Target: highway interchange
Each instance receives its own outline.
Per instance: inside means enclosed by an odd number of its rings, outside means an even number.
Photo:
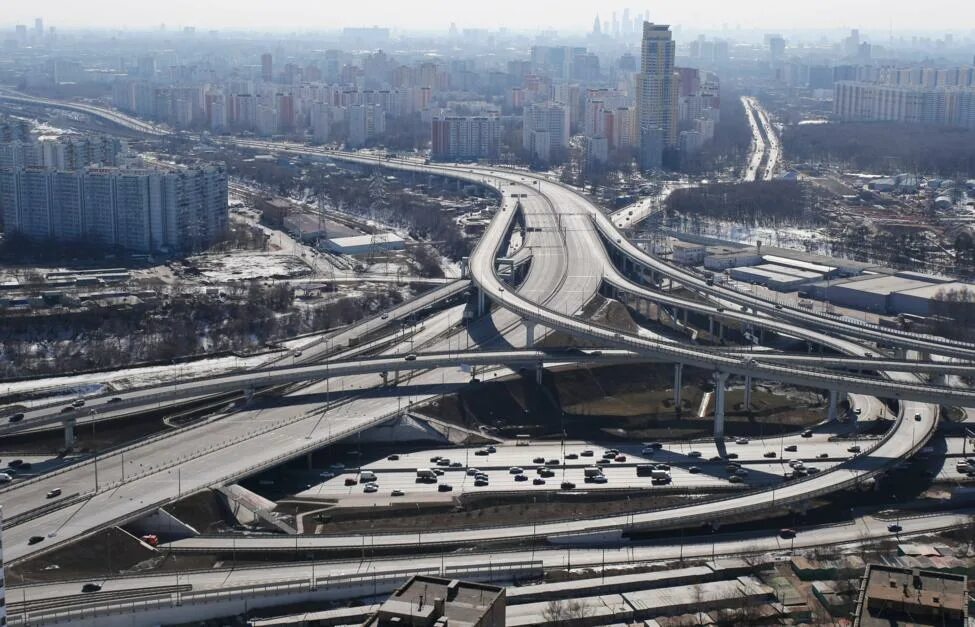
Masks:
[[[777,506],[797,506],[814,497],[858,486],[920,450],[938,424],[938,403],[973,405],[971,392],[935,385],[915,373],[946,368],[922,359],[924,367],[911,369],[910,360],[889,358],[871,342],[898,350],[900,355],[940,355],[971,362],[975,347],[907,334],[789,308],[705,282],[704,278],[655,258],[626,240],[612,220],[576,191],[529,172],[487,166],[441,165],[316,149],[290,144],[228,139],[244,147],[350,161],[454,177],[495,188],[501,198],[500,207],[470,259],[470,283],[484,303],[483,316],[461,328],[456,310],[435,312],[409,341],[390,340],[379,357],[355,360],[334,350],[343,340],[317,345],[322,354],[302,354],[306,365],[280,369],[293,381],[314,381],[287,395],[289,402],[270,408],[236,407],[194,426],[157,437],[1,490],[5,519],[5,556],[15,562],[148,511],[200,488],[232,482],[394,417],[407,408],[469,385],[471,363],[499,366],[603,360],[647,360],[673,362],[741,376],[808,385],[845,394],[854,390],[853,404],[881,412],[874,396],[900,400],[897,420],[882,438],[864,443],[860,455],[836,451],[820,473],[805,479],[675,508],[577,520],[501,526],[488,529],[289,537],[266,536],[242,538],[198,537],[176,543],[180,550],[226,551],[231,545],[272,552],[291,548],[340,549],[360,543],[396,551],[415,546],[473,546],[539,537],[558,538],[692,525]],[[607,284],[616,290],[671,307],[769,329],[858,358],[847,366],[881,372],[884,379],[825,369],[842,360],[713,349],[616,331],[580,318],[577,313]],[[528,274],[519,286],[508,285],[499,275],[497,259],[508,253],[507,241],[516,224],[525,225],[522,247],[532,250]],[[526,349],[553,330],[589,340],[603,350],[546,357]],[[136,391],[117,408],[128,411],[158,402],[160,392],[166,400],[212,393],[205,382],[186,382],[165,390]],[[416,370],[394,393],[384,392],[377,373],[397,370]],[[700,294],[704,300],[681,299],[653,287],[666,278]],[[350,337],[382,332],[390,320],[377,317],[343,333]],[[808,443],[797,435],[746,445],[758,451]],[[459,281],[425,296],[424,306],[470,287]],[[63,505],[46,508],[39,496],[56,486],[64,491]],[[233,375],[258,387],[275,370]],[[24,422],[64,419],[43,408]],[[28,546],[27,537],[43,532],[45,541]],[[732,445],[720,442],[707,444],[716,454]],[[408,315],[414,305],[406,303],[394,317]],[[112,112],[111,122],[126,124],[127,117]],[[321,355],[329,355],[324,365],[310,364]],[[483,349],[479,357],[460,347]],[[99,109],[86,106],[85,112],[100,116]]]

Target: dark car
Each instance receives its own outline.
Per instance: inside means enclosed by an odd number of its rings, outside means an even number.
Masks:
[[[110,404],[121,402],[123,398],[119,397],[112,397],[106,402]]]
[[[533,485],[545,485],[546,481],[542,478],[541,477],[537,477],[533,479]]]
[[[802,432],[801,437],[806,438],[810,438],[813,436],[813,432],[810,430],[806,430]]]
[[[563,490],[570,490],[575,488],[576,487],[575,483],[569,481],[565,481],[560,484],[560,488]]]
[[[895,524],[889,524],[887,528],[889,532],[894,533],[898,533],[902,531],[902,526],[898,524],[894,523]]]
[[[396,461],[400,459],[400,456],[397,454],[392,454],[387,457],[387,460],[392,461]]]
[[[514,480],[518,482],[525,481],[529,478],[525,475],[523,474],[519,474],[514,476]]]
[[[63,491],[59,488],[55,488],[47,492],[46,497],[46,498],[51,499],[49,498],[54,498],[61,495]]]
[[[18,468],[24,465],[24,461],[20,459],[15,459],[8,462],[8,467],[13,468]]]
[[[85,583],[82,587],[82,592],[87,593],[99,592],[102,588],[102,586],[98,584],[88,582],[90,583]]]
[[[41,536],[31,536],[28,541],[29,546],[30,545],[34,545],[43,541],[45,537]]]
[[[9,423],[16,423],[21,421],[24,419],[25,415],[24,413],[17,413],[12,415],[9,419]]]
[[[779,536],[784,539],[790,539],[795,538],[796,532],[794,529],[784,528],[779,531]]]
[[[452,485],[448,484],[439,484],[438,487],[438,491],[441,492],[448,492],[453,490],[453,489]]]

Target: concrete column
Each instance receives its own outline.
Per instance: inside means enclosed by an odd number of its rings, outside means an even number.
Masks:
[[[724,436],[725,402],[725,390],[728,374],[724,372],[718,372],[714,373],[715,387],[714,437],[721,440]]]
[[[525,321],[526,335],[526,347],[530,348],[534,345],[535,339],[534,340],[536,323],[532,321]]]
[[[750,375],[746,375],[745,379],[744,390],[744,409],[749,410],[751,406],[752,386],[752,378]]]
[[[313,460],[313,454],[314,453],[310,452],[306,454],[307,470],[312,470],[314,469]]]
[[[684,308],[683,313],[683,322],[686,327],[688,320],[688,310]]]
[[[682,380],[682,372],[683,364],[679,363],[676,363],[674,369],[674,402],[675,408],[680,408],[681,404]]]
[[[719,340],[724,340],[724,327],[723,323],[719,321],[718,324],[718,336]]]
[[[387,386],[389,382],[389,378],[387,370],[380,373],[380,375],[383,386]]]
[[[65,448],[69,450],[72,449],[75,443],[75,432],[76,418],[68,418],[63,421]]]
[[[536,384],[541,385],[543,381],[543,377],[544,369],[543,365],[540,361],[536,367]]]
[[[486,311],[486,297],[483,290],[478,289],[478,303],[477,310],[479,316],[483,316]]]
[[[709,335],[714,335],[714,319],[711,317],[709,317]],[[685,312],[686,314],[686,309]]]
[[[834,421],[837,419],[837,413],[838,391],[834,389],[829,390],[829,395],[828,416],[829,420]]]

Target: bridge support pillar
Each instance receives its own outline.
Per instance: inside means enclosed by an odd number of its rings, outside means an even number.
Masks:
[[[683,364],[679,363],[676,363],[674,369],[674,384],[673,388],[674,394],[674,403],[675,409],[680,409],[681,405],[682,379],[682,372]]]
[[[391,383],[389,384],[394,386],[397,385],[399,380],[400,374],[399,370],[395,370],[393,374],[393,378]]]
[[[544,369],[543,365],[540,361],[536,367],[535,374],[536,384],[540,386],[543,382]]]
[[[532,321],[525,321],[526,335],[526,348],[532,348],[535,342],[535,331],[536,323]]]
[[[718,324],[718,339],[722,341],[724,340],[724,327],[723,323],[719,321]]]
[[[745,379],[744,394],[744,408],[747,412],[751,407],[752,387],[752,378],[750,375],[746,375]]]
[[[714,438],[719,439],[723,439],[724,435],[725,407],[725,389],[728,376],[728,373],[718,371],[714,374],[715,386]]]
[[[709,335],[713,336],[714,334],[714,318],[710,317],[709,318]],[[685,311],[685,317],[686,315],[686,309]]]
[[[837,418],[838,391],[832,388],[829,392],[828,417],[829,421],[835,421]]]
[[[247,387],[244,392],[245,396],[245,400],[246,402],[250,402],[253,398],[255,391],[253,387]]]
[[[75,434],[76,418],[68,418],[63,421],[65,450],[69,450],[72,449],[76,441]]]
[[[483,290],[478,289],[477,299],[478,298],[477,304],[477,308],[478,316],[483,316],[486,311],[486,297]]]
[[[688,310],[684,308],[683,313],[683,322],[686,327],[688,320]]]
[[[382,384],[384,387],[388,385],[389,381],[389,373],[386,371],[384,371],[380,373],[381,381],[382,379]]]

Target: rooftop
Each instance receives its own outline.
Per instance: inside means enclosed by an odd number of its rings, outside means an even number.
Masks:
[[[504,611],[505,588],[486,584],[417,575],[392,594],[380,608],[376,616],[368,625],[384,625],[392,619],[401,618],[409,619],[408,624],[430,624],[445,616],[448,625],[457,626],[475,625],[486,615],[494,611],[499,602],[500,612]]]
[[[964,625],[967,615],[967,578],[962,575],[876,565],[869,565],[861,589],[861,600],[857,609],[856,627],[885,627],[938,625],[944,627]]]

